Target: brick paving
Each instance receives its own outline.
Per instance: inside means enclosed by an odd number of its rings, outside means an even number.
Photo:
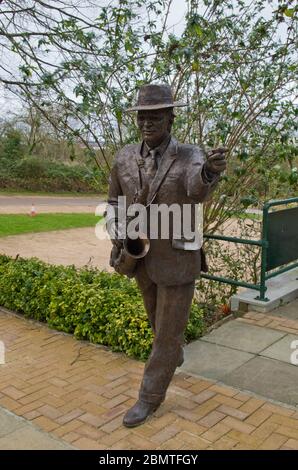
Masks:
[[[298,334],[298,320],[265,314],[254,312],[248,312],[242,317],[237,319],[237,321],[243,322],[251,324],[258,326],[265,327],[288,333]]]
[[[278,449],[298,449],[298,409],[284,407],[229,387],[180,372],[176,374],[169,389],[166,401],[148,422],[138,428],[128,429],[122,426],[123,413],[135,402],[143,370],[144,364],[128,358],[123,354],[113,353],[106,348],[79,341],[68,335],[53,331],[38,323],[30,321],[0,309],[0,339],[6,345],[6,363],[0,366],[1,381],[0,386],[0,406],[29,421],[42,430],[79,449]],[[288,328],[298,331],[298,322],[248,312],[240,321],[260,325],[269,319],[268,327],[277,329]]]

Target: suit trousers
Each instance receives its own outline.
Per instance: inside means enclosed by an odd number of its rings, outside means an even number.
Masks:
[[[189,316],[192,300],[194,293],[195,281],[186,284],[171,286],[162,285],[154,283],[148,276],[143,258],[138,263],[136,274],[136,280],[142,294],[145,308],[154,334],[154,339],[152,351],[145,366],[144,374],[139,393],[139,398],[144,401],[154,404],[160,404],[165,398],[166,392],[178,364],[183,363],[183,354],[184,332]]]

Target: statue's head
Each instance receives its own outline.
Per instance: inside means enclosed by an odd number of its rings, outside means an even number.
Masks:
[[[145,85],[140,88],[138,98],[136,105],[128,109],[128,111],[137,111],[137,122],[143,138],[148,145],[153,148],[157,146],[169,135],[175,116],[173,110],[174,107],[179,106],[186,106],[183,102],[174,102],[171,87],[168,85]]]

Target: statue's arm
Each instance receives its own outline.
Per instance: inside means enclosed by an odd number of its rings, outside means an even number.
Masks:
[[[195,147],[192,153],[189,157],[187,163],[185,175],[185,188],[188,196],[192,199],[197,203],[202,202],[207,199],[218,183],[220,177],[219,173],[212,172],[206,163],[207,161],[205,152],[199,147]]]

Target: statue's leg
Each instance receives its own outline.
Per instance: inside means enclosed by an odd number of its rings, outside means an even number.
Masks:
[[[180,359],[183,344],[183,333],[189,317],[190,308],[194,292],[195,281],[190,283],[176,286],[157,286],[157,296],[155,326],[155,337],[151,354],[145,366],[144,375],[140,390],[139,397],[142,401],[154,404],[159,404],[164,400],[167,389]]]
[[[194,292],[194,282],[187,284],[175,286],[161,286],[154,283],[148,276],[143,259],[137,265],[136,279],[143,296],[144,304],[155,336],[151,354],[146,364],[142,383],[140,388],[139,399],[125,414],[123,420],[123,424],[128,427],[138,426],[146,421],[146,420],[158,407],[165,398],[166,391],[177,366],[183,362],[183,334],[189,315],[190,308]]]
[[[152,328],[154,334],[156,330],[155,324],[156,318],[156,312],[157,290],[157,285],[150,280],[147,273],[145,266],[144,260],[142,259],[138,261],[137,269],[135,277],[139,288],[142,294],[144,304],[146,312]]]

